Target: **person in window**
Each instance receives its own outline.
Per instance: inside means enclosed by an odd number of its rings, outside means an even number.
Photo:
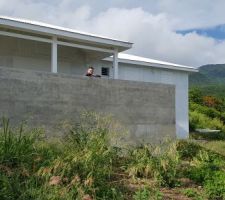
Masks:
[[[102,77],[99,75],[95,75],[94,72],[94,68],[93,67],[89,67],[86,73],[86,76],[91,77]]]

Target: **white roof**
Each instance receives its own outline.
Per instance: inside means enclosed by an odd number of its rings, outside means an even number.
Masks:
[[[122,51],[132,48],[132,43],[111,38],[79,31],[72,29],[62,27],[48,24],[41,22],[33,21],[25,19],[10,17],[4,16],[0,16],[0,26],[14,28],[21,30],[26,30],[28,31],[41,33],[49,35],[54,36],[54,35],[62,37],[83,40],[91,42],[98,43],[104,45],[108,45],[111,47],[118,47],[118,51]],[[119,53],[119,62],[152,67],[162,68],[186,71],[195,72],[199,71],[196,68],[172,63],[156,60],[128,54]],[[107,58],[103,60],[112,60],[112,58]]]
[[[126,48],[124,49],[128,49],[132,47],[132,43],[128,42],[129,41],[124,41],[113,38],[103,36],[89,33],[76,30],[53,25],[41,22],[34,21],[20,18],[9,17],[7,16],[1,16],[0,14],[0,25],[4,25],[12,27],[16,27],[29,30],[35,31],[44,32],[42,28],[44,28],[49,29],[44,33],[49,33],[58,35],[59,32],[53,32],[48,30],[58,31],[66,33],[70,33],[70,36],[72,36],[76,38],[76,36],[84,36],[79,38],[79,39],[87,39],[87,36],[90,40],[90,37],[96,39],[100,39],[96,42],[100,42],[104,43],[105,42],[111,44],[121,46]],[[22,26],[24,25],[29,25],[27,26]],[[36,29],[39,27],[41,29]]]
[[[143,57],[132,55],[131,54],[119,53],[118,58],[119,58],[119,62],[124,63],[132,64],[136,65],[147,66],[159,68],[163,68],[175,70],[178,70],[192,72],[198,72],[198,69],[190,66],[181,65],[173,63],[157,60]],[[112,60],[112,57],[104,59],[105,60]]]

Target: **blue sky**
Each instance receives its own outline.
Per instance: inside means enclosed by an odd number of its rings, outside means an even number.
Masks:
[[[9,0],[0,0],[0,15],[3,15],[29,19],[67,27],[93,33],[129,41],[134,43],[133,47],[130,51],[126,52],[140,56],[167,61],[185,65],[195,66],[197,67],[205,64],[214,63],[225,63],[225,35],[224,31],[225,27],[225,0],[53,0]]]
[[[195,32],[200,35],[206,36],[207,37],[211,37],[217,40],[225,40],[225,24],[220,24],[222,25],[218,25],[213,27],[206,28],[190,29],[186,30],[178,31],[177,32],[185,35],[186,34],[193,32]]]

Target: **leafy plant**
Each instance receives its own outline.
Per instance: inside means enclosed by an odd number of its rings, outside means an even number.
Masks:
[[[189,160],[194,158],[199,152],[202,148],[200,145],[193,141],[181,140],[177,142],[177,150],[181,158],[185,160]]]
[[[133,194],[133,199],[136,200],[162,200],[163,195],[162,194],[158,189],[154,188],[150,189],[150,188],[143,187],[145,188],[142,188],[135,192],[134,196]]]
[[[207,177],[206,181],[204,183],[204,189],[205,189],[207,194],[210,200],[211,199],[225,199],[225,172],[223,171],[216,171],[211,174],[211,176]]]
[[[207,197],[206,198],[205,194],[203,194],[195,189],[191,188],[186,188],[188,189],[184,189],[182,192],[183,194],[190,198],[194,200],[205,200]]]
[[[144,146],[133,149],[130,153],[129,159],[130,157],[129,163],[127,167],[127,171],[133,178],[137,177],[154,178],[162,185],[169,186],[175,186],[177,182],[176,180],[178,173],[179,164],[180,160],[179,159],[179,155],[176,149],[176,144],[174,143],[166,143],[161,146],[165,146],[166,148],[155,147],[151,146]]]

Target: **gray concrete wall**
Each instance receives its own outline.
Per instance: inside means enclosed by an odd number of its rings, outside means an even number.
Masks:
[[[157,68],[141,66],[122,63],[120,63],[119,66],[119,78],[125,80],[132,80],[136,81],[149,82],[167,84],[171,84],[175,86],[176,90],[175,98],[176,106],[175,105],[176,113],[176,134],[178,138],[183,139],[187,139],[189,136],[189,127],[188,104],[188,72],[172,70],[162,69],[157,69]]]
[[[24,120],[29,124],[37,126],[46,126],[53,129],[58,123],[67,120],[72,120],[76,119],[80,112],[85,110],[112,114],[122,124],[130,130],[130,138],[134,141],[141,141],[150,142],[160,140],[166,136],[175,137],[175,87],[171,85],[148,83],[131,81],[90,78],[59,74],[53,74],[45,72],[37,72],[26,70],[7,68],[0,68],[0,116],[8,116],[14,124]]]

